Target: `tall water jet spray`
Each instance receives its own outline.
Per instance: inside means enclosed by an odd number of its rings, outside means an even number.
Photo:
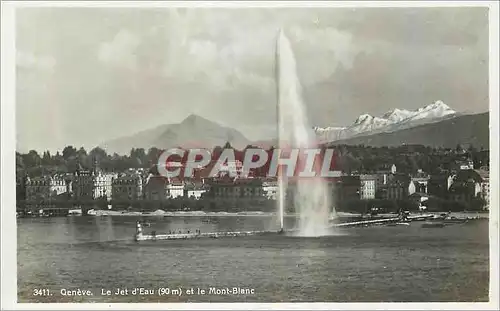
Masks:
[[[309,123],[301,95],[301,85],[298,78],[295,57],[290,42],[282,30],[279,30],[276,46],[276,73],[277,95],[277,123],[279,150],[289,147],[299,148],[304,150],[308,148],[316,148],[314,133]],[[288,186],[293,188],[292,195],[296,212],[298,212],[298,236],[318,236],[330,234],[329,219],[332,207],[330,206],[331,194],[325,180],[320,177],[309,177],[304,179],[298,178],[294,184],[289,184],[286,176],[279,169],[278,174],[279,197],[278,202],[278,207],[281,229],[284,224],[284,210]]]

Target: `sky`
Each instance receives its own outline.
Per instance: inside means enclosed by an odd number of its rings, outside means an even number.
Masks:
[[[418,109],[439,99],[458,112],[476,113],[488,111],[488,8],[470,8],[156,8],[152,9],[102,8],[23,8],[16,11],[16,113],[17,151],[61,149],[66,145],[83,146],[88,149],[111,139],[129,135],[163,124],[178,123],[193,113],[223,125],[235,128],[251,140],[267,139],[275,135],[276,91],[274,72],[275,42],[278,29],[283,29],[294,50],[305,104],[311,126],[343,126],[351,124],[361,114],[381,115],[390,109]]]

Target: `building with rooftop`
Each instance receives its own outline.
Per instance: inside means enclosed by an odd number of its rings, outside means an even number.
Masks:
[[[364,200],[367,199],[375,199],[376,192],[377,178],[375,175],[369,175],[363,174],[359,176],[360,178],[360,198]]]
[[[112,179],[112,197],[113,201],[121,201],[138,200],[143,199],[143,179],[141,175],[133,173],[135,174],[124,174]]]
[[[28,176],[26,179],[26,194],[27,208],[31,207],[43,205],[46,207],[50,207],[47,204],[51,205],[51,202],[63,194],[67,194],[68,197],[70,193],[70,185],[66,176],[67,175],[54,175],[52,176],[46,176],[30,178]]]

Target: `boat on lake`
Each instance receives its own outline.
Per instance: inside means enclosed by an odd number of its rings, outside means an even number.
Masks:
[[[390,223],[386,225],[388,226],[410,226],[410,223],[406,222],[398,222],[396,223]]]
[[[82,214],[82,210],[81,208],[79,209],[70,209],[68,212],[68,216],[81,216]]]
[[[441,228],[445,227],[445,223],[441,222],[426,222],[422,224],[422,228]]]

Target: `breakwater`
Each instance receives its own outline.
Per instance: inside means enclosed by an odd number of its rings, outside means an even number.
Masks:
[[[142,226],[140,222],[137,222],[136,227],[136,233],[134,237],[134,241],[145,241],[168,240],[179,240],[190,239],[211,238],[236,237],[263,235],[268,235],[289,234],[293,235],[300,231],[298,229],[293,229],[274,231],[237,231],[215,232],[202,233],[198,231],[193,232],[181,233],[157,234],[154,231],[149,234],[144,234]],[[411,216],[403,218],[401,217],[396,217],[373,220],[367,220],[335,224],[331,224],[328,228],[343,227],[351,227],[362,226],[379,225],[392,223],[396,223],[402,221],[422,221],[430,219],[434,217],[433,215],[420,215],[416,216]]]

